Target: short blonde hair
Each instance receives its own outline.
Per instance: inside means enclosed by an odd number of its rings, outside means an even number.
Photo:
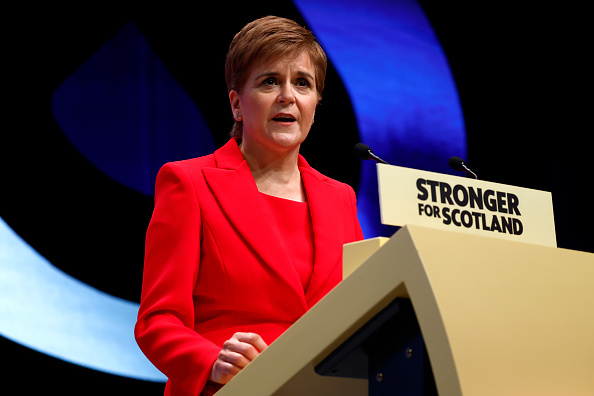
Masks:
[[[250,22],[236,34],[230,45],[226,58],[225,69],[225,74],[228,92],[234,90],[240,93],[245,85],[254,65],[262,62],[266,62],[294,54],[296,55],[304,51],[308,52],[315,70],[316,90],[320,99],[324,88],[324,84],[327,68],[327,57],[317,40],[311,31],[289,19],[273,16],[268,16]],[[230,134],[233,137],[242,137],[242,121],[236,121]]]

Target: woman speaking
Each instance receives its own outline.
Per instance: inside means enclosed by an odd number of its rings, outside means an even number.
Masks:
[[[326,55],[310,31],[287,19],[269,16],[249,23],[233,39],[227,55],[225,69],[230,104],[235,121],[230,140],[213,154],[198,158],[165,164],[157,175],[154,213],[147,231],[142,294],[135,335],[142,352],[168,377],[165,395],[212,395],[259,354],[342,279],[342,245],[364,238],[356,215],[355,194],[351,187],[324,176],[313,169],[299,153],[300,146],[309,133],[323,89],[327,63]]]

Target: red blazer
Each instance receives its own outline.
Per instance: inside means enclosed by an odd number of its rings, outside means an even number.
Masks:
[[[314,269],[308,289],[304,292],[299,276],[292,264],[286,248],[279,242],[281,237],[268,208],[239,149],[235,139],[231,139],[225,146],[208,156],[165,164],[157,176],[154,212],[147,232],[142,293],[135,334],[139,346],[152,363],[169,378],[165,395],[198,395],[204,387],[223,343],[238,331],[259,333],[268,345],[334,287],[342,278],[342,244],[364,238],[356,214],[355,196],[351,187],[324,176],[310,167],[300,155],[298,163],[309,204],[314,236]]]

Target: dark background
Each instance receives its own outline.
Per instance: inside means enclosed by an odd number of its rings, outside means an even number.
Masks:
[[[56,87],[102,43],[130,19],[134,19],[158,53],[159,40],[150,38],[151,26],[174,33],[185,26],[175,16],[185,21],[198,20],[202,23],[228,27],[231,36],[248,21],[266,14],[275,14],[299,19],[291,5],[262,7],[213,5],[204,13],[165,13],[157,23],[153,17],[160,9],[141,7],[134,2],[108,3],[86,2],[83,8],[62,8],[51,6],[11,9],[5,14],[4,34],[5,86],[4,124],[0,144],[0,163],[3,173],[0,201],[0,215],[24,238],[46,256],[53,257],[71,274],[114,294],[137,301],[140,288],[143,241],[152,206],[152,198],[123,189],[114,203],[101,189],[111,183],[73,152],[55,124],[48,104]],[[504,6],[474,2],[463,5],[457,2],[421,1],[448,58],[460,95],[468,138],[468,163],[481,179],[552,192],[558,244],[562,248],[594,252],[590,150],[592,129],[589,124],[588,93],[584,83],[588,74],[586,54],[592,51],[585,32],[585,10],[558,3]],[[35,352],[0,338],[5,364],[2,376],[6,385],[14,383],[24,395],[58,390],[61,394],[161,394],[163,385],[122,378],[82,368]],[[85,243],[96,235],[109,233],[108,242],[139,265],[126,269],[127,274],[119,279],[107,278],[92,266],[80,268],[53,251],[37,231],[44,227],[59,227],[64,212],[78,214],[66,225],[68,237],[80,242],[71,253],[75,257],[94,248],[99,261],[106,252]],[[338,179],[358,181],[352,176],[352,168],[332,170],[325,172]],[[173,66],[181,80],[192,73],[191,64]],[[77,196],[55,199],[60,190],[76,185]],[[87,226],[105,218],[112,219],[113,230]],[[89,197],[101,201],[90,214],[86,203]],[[118,212],[113,212],[113,204],[125,214],[125,221],[118,223]],[[161,52],[164,61],[174,62],[174,56]],[[344,144],[351,149],[355,134]],[[196,102],[207,100],[196,93]],[[231,40],[229,36],[220,38],[225,44]],[[186,81],[190,91],[196,82]]]
[[[583,7],[564,5],[558,2],[542,2],[537,5],[517,4],[505,6],[496,4],[420,1],[441,42],[453,72],[460,96],[466,124],[468,143],[468,162],[480,179],[552,192],[558,247],[594,252],[593,214],[591,208],[592,189],[591,134],[589,100],[585,82],[591,61],[586,58],[590,44],[586,31]]]

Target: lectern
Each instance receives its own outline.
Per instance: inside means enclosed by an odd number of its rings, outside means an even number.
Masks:
[[[404,226],[390,238],[371,239],[344,246],[345,279],[216,394],[221,396],[248,395],[357,395],[382,394],[382,384],[396,384],[403,394],[422,392],[443,395],[594,395],[594,255],[551,246],[409,224]],[[386,350],[396,354],[402,369],[385,373],[381,370],[357,367],[357,358],[369,367],[369,354],[383,351],[381,337],[386,337]],[[426,380],[421,388],[407,386],[420,371]],[[381,332],[385,324],[398,329]],[[388,389],[383,394],[396,394]]]

